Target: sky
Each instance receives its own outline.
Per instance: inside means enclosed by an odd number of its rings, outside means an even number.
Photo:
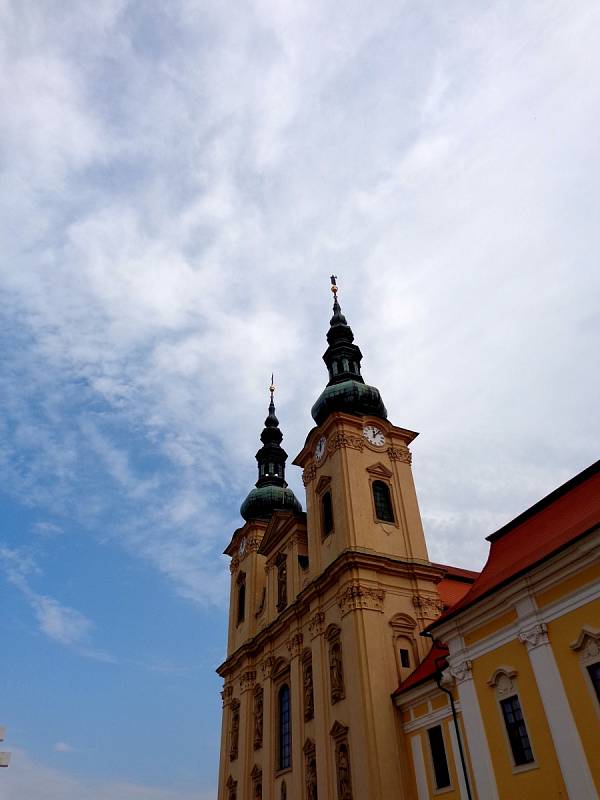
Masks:
[[[600,6],[587,0],[494,0],[335,2],[156,0],[0,0],[0,332],[0,636],[2,641],[0,718],[13,762],[0,775],[1,800],[208,800],[215,797],[221,710],[216,666],[224,659],[229,573],[223,549],[240,523],[239,506],[256,479],[255,454],[266,411],[272,370],[292,489],[304,500],[299,470],[291,464],[312,425],[309,409],[328,379],[321,357],[331,310],[330,273],[338,276],[340,302],[364,355],[363,376],[380,390],[392,422],[421,433],[412,446],[414,474],[431,560],[480,570],[488,552],[484,537],[598,458],[600,432],[598,354],[600,343]]]

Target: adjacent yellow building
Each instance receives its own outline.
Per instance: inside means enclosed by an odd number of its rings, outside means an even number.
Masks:
[[[285,481],[286,459],[272,392],[258,453],[258,482],[241,506],[244,526],[236,530],[225,552],[231,557],[231,591],[227,659],[217,670],[225,682],[218,800],[386,800],[410,798],[597,798],[600,781],[600,585],[599,576],[600,471],[598,463],[492,536],[489,560],[481,575],[429,561],[412,475],[410,445],[417,434],[390,423],[378,390],[365,384],[360,372],[362,356],[340,307],[334,280],[334,308],[324,357],[330,380],[311,411],[316,424],[294,463],[302,469],[306,495],[306,514]]]

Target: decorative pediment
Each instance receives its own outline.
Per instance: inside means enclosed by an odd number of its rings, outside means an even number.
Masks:
[[[570,648],[576,652],[582,652],[588,655],[600,655],[600,629],[585,625],[582,628],[576,641],[570,644]]]
[[[310,756],[315,754],[316,748],[314,740],[310,738],[307,738],[303,747],[303,751],[306,755]]]
[[[505,693],[512,690],[514,685],[513,680],[517,675],[517,670],[508,666],[501,666],[494,671],[494,672],[487,682],[490,687],[497,688],[500,692]]]
[[[273,665],[272,674],[273,679],[278,677],[287,671],[289,671],[289,663],[284,657],[278,657]]]
[[[325,490],[331,483],[331,477],[323,475],[320,478],[315,488],[318,495]]]
[[[342,739],[346,737],[348,732],[349,728],[336,720],[333,725],[330,731],[330,735],[335,739]]]
[[[325,637],[328,641],[339,637],[341,630],[338,626],[332,623],[327,628],[325,633]]]
[[[235,781],[231,775],[230,775],[227,781],[226,785],[228,789],[235,789],[237,786],[237,781]]]
[[[275,511],[266,529],[264,536],[258,549],[258,553],[269,558],[275,550],[284,548],[294,540],[294,537],[305,543],[307,542],[306,523],[306,514],[296,514],[286,511]]]
[[[262,776],[262,770],[259,766],[255,764],[251,772],[251,777],[253,780],[260,779]]]
[[[367,472],[378,477],[391,478],[393,474],[383,463],[377,461],[377,463],[367,467]]]
[[[416,621],[409,615],[405,613],[397,613],[389,620],[389,624],[393,629],[403,631],[410,631],[412,632],[417,625]]]

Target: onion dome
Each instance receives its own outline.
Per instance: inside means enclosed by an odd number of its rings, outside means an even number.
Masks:
[[[270,389],[271,397],[264,429],[261,435],[262,446],[255,455],[258,463],[258,480],[254,489],[252,489],[242,504],[240,510],[241,515],[246,521],[255,520],[269,520],[275,510],[286,510],[296,512],[302,512],[301,505],[285,481],[285,465],[287,458],[287,454],[281,446],[283,435],[279,427],[279,422],[276,416],[273,396],[275,388],[272,381]]]
[[[329,372],[329,381],[325,389],[312,407],[311,414],[317,425],[321,425],[333,411],[340,411],[361,416],[370,415],[387,419],[387,412],[377,388],[367,385],[360,374],[362,357],[360,349],[354,342],[354,335],[343,314],[337,298],[336,276],[331,276],[332,290],[334,297],[333,313],[327,335],[328,347],[323,357]]]

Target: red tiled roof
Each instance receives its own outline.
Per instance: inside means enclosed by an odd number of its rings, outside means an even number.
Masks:
[[[493,534],[486,538],[492,543],[485,567],[468,592],[437,620],[429,625],[427,630],[435,628],[440,622],[449,619],[561,550],[600,525],[600,461],[598,461],[557,489]]]
[[[443,669],[446,666],[445,659],[449,652],[446,646],[438,642],[434,642],[431,649],[425,658],[407,678],[399,684],[392,697],[394,697],[412,688],[433,678],[438,669],[438,663]]]
[[[450,577],[457,580],[465,581],[471,583],[479,576],[479,572],[444,564],[432,562],[432,566],[441,568],[447,571],[445,577]]]
[[[434,563],[433,566],[438,567],[445,570],[445,574],[437,585],[437,589],[445,609],[447,609],[456,603],[467,593],[480,573],[464,569],[447,565]]]

